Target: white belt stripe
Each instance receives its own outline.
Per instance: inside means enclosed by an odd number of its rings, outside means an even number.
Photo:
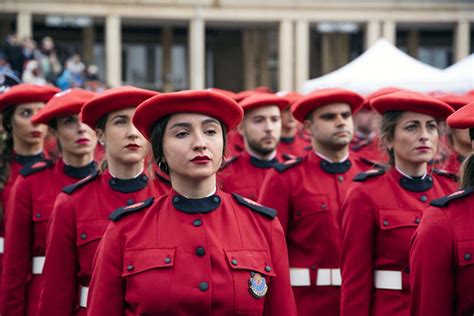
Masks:
[[[0,254],[3,254],[4,252],[4,237],[0,237]]]
[[[391,271],[379,270],[375,270],[374,273],[374,284],[375,288],[379,289],[402,290],[402,275],[401,271]]]
[[[45,257],[43,256],[39,256],[37,257],[33,257],[32,260],[32,272],[34,275],[38,275],[42,274],[43,269],[45,260]]]
[[[85,308],[87,307],[87,299],[89,288],[90,287],[82,287],[81,285],[80,292],[79,306]]]
[[[316,286],[340,286],[342,281],[340,269],[318,269],[317,271]],[[290,281],[292,286],[311,286],[310,272],[309,268],[290,268]]]

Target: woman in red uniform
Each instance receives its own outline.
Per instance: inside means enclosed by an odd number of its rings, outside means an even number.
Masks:
[[[423,219],[412,240],[410,259],[412,271],[411,276],[411,316],[457,316],[474,315],[474,188],[474,155],[472,151],[463,164],[461,175],[460,190],[431,203],[432,207],[426,211]],[[474,151],[474,103],[470,103],[449,116],[447,122],[451,128],[462,129],[469,128],[472,148]]]
[[[32,116],[56,93],[60,90],[54,87],[26,84],[20,84],[8,89],[0,98],[0,109],[5,138],[1,142],[0,179],[0,208],[1,212],[0,225],[0,286],[1,284],[1,280],[4,246],[4,217],[11,190],[20,170],[26,165],[36,162],[44,158],[43,148],[44,138],[47,132],[47,126],[40,124],[33,124],[31,121]],[[3,292],[0,287],[0,310],[3,305],[2,298]]]
[[[148,142],[132,123],[132,116],[136,106],[157,93],[152,91],[127,86],[108,90],[85,104],[81,111],[81,117],[83,122],[96,129],[99,141],[104,146],[108,169],[101,173],[97,171],[82,181],[64,188],[62,193],[57,198],[49,226],[39,314],[45,316],[86,315],[87,292],[92,272],[92,262],[96,249],[109,222],[108,217],[112,211],[124,205],[131,205],[150,197],[165,194],[164,188],[157,188],[146,173],[144,159],[149,150]]]
[[[408,91],[401,91],[381,96],[372,100],[371,105],[382,115],[381,130],[381,139],[387,148],[391,162],[391,168],[387,170],[370,170],[355,177],[342,208],[342,243],[341,266],[342,277],[341,300],[341,315],[360,316],[404,316],[409,314],[409,241],[420,221],[424,210],[430,201],[445,195],[455,185],[450,178],[428,173],[427,163],[433,158],[437,150],[438,140],[438,129],[437,120],[444,118],[454,111],[450,106],[427,95]]]
[[[141,104],[134,114],[133,121],[140,131],[151,141],[155,158],[161,169],[169,173],[172,185],[172,191],[153,202],[149,199],[135,205],[122,208],[110,215],[112,222],[107,229],[96,254],[89,298],[88,315],[238,315],[297,315],[289,281],[287,253],[282,229],[274,211],[237,195],[228,194],[216,188],[216,172],[220,168],[225,147],[225,130],[235,127],[242,118],[242,109],[231,99],[211,91],[183,91],[153,97]]]
[[[80,109],[84,103],[94,97],[95,93],[79,89],[74,89],[56,94],[32,119],[33,124],[49,124],[58,140],[60,145],[62,158],[55,163],[49,160],[42,160],[22,169],[13,187],[7,209],[3,283],[5,306],[3,315],[31,316],[37,314],[38,309],[41,274],[44,261],[47,225],[56,197],[64,186],[74,183],[90,174],[97,168],[93,158],[93,152],[97,142],[95,134],[89,127],[79,121],[78,116]]]

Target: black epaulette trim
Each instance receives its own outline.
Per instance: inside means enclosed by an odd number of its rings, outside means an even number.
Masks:
[[[100,171],[96,170],[95,171],[86,177],[77,182],[70,185],[65,186],[61,191],[70,195],[79,188],[83,186],[97,178],[99,174],[99,172]]]
[[[281,173],[299,164],[303,161],[303,158],[294,158],[296,159],[291,159],[286,161],[282,163],[278,163],[274,165],[274,169]]]
[[[241,155],[235,155],[233,156],[228,159],[226,159],[223,167],[225,168],[226,167],[230,164],[236,161],[240,156]]]
[[[283,153],[285,154],[282,154],[282,158],[286,161],[294,159],[297,159],[298,157],[298,156],[291,154],[287,153]]]
[[[457,175],[446,170],[439,169],[435,168],[433,168],[432,171],[434,174],[445,177],[449,178],[455,181],[458,181],[458,177]]]
[[[277,212],[275,209],[269,208],[259,204],[256,202],[241,196],[235,193],[231,193],[237,201],[238,202],[243,205],[251,209],[252,210],[262,214],[272,219],[273,219],[277,216]]]
[[[361,161],[369,165],[370,165],[375,168],[380,169],[386,169],[388,166],[382,163],[371,160],[364,157],[358,157]]]
[[[171,181],[159,173],[155,171],[155,176],[162,182],[169,186],[171,186]]]
[[[27,165],[20,170],[20,174],[25,177],[49,168],[53,166],[54,162],[51,160],[44,159],[31,164]]]
[[[457,191],[447,196],[431,201],[430,205],[432,206],[439,207],[444,207],[448,206],[450,202],[454,200],[463,198],[473,193],[474,191],[474,187],[470,187],[465,189]]]
[[[115,222],[119,220],[125,216],[137,211],[144,209],[152,204],[154,198],[152,197],[141,202],[128,206],[124,206],[119,208],[115,210],[109,215],[109,219]]]
[[[360,173],[356,175],[353,179],[353,181],[360,182],[367,180],[369,178],[381,175],[385,173],[385,171],[386,170],[377,168],[378,169],[372,169],[365,172]]]

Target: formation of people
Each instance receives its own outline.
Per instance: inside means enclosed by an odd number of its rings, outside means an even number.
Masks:
[[[339,88],[319,89],[305,96],[294,92],[274,93],[264,87],[237,93],[220,89],[161,93],[126,85],[98,93],[76,88],[62,91],[52,86],[4,81],[7,86],[0,95],[0,112],[2,116],[0,174],[1,206],[0,239],[0,311],[2,316],[127,315],[202,315],[445,316],[474,315],[474,95],[428,94],[388,87],[367,96]],[[48,129],[58,143],[44,143]]]

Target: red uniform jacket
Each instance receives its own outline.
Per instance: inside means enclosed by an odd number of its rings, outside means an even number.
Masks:
[[[294,137],[289,137],[285,138],[285,137],[280,138],[280,141],[277,148],[278,153],[281,161],[287,160],[287,156],[294,156],[299,157],[304,156],[311,152],[312,148],[310,140],[304,138],[303,133],[298,131]]]
[[[226,157],[231,157],[239,154],[245,150],[245,147],[243,137],[239,134],[237,130],[231,130],[227,135],[227,150]]]
[[[182,316],[197,315],[257,315],[288,316],[297,315],[289,282],[287,252],[282,229],[274,211],[238,196],[233,196],[219,190],[213,196],[201,199],[186,199],[173,191],[157,200],[149,209],[136,212],[141,206],[125,208],[110,215],[114,222],[109,225],[96,254],[89,298],[88,314],[113,316],[150,315]],[[128,212],[133,212],[120,220]],[[144,205],[151,204],[149,199]]]
[[[270,169],[278,162],[277,157],[269,161],[261,160],[249,155],[246,151],[229,159],[225,167],[218,173],[218,179],[219,187],[224,191],[230,193],[236,193],[253,200],[257,200],[265,176]]]
[[[286,235],[292,278],[293,290],[298,310],[298,315],[302,316],[309,315],[339,315],[339,289],[340,283],[336,279],[339,273],[340,235],[338,220],[338,212],[353,177],[366,166],[357,160],[351,158],[342,163],[330,163],[311,152],[308,156],[277,165],[265,178],[260,196],[259,203],[276,209]],[[295,271],[300,271],[308,280],[299,281]],[[335,280],[331,280],[334,273]]]
[[[0,207],[2,210],[2,214],[0,217],[0,315],[3,305],[3,291],[1,287],[2,283],[3,265],[4,242],[5,232],[4,218],[8,202],[11,192],[11,190],[18,176],[21,169],[26,165],[34,163],[40,160],[44,159],[44,154],[42,153],[37,155],[25,156],[14,154],[13,159],[10,163],[9,168],[9,173],[7,181],[5,182],[3,190],[0,193]]]
[[[341,316],[379,316],[405,316],[409,314],[409,241],[420,221],[424,210],[430,201],[445,195],[455,184],[450,178],[436,175],[428,175],[423,179],[410,179],[405,177],[394,168],[388,171],[374,170],[358,175],[350,189],[343,205],[341,267],[342,273]]]
[[[48,231],[46,250],[46,259],[43,271],[42,288],[39,311],[39,315],[50,316],[77,315],[86,315],[87,290],[89,286],[92,273],[92,262],[96,249],[109,222],[108,217],[114,210],[124,205],[131,205],[141,201],[151,196],[159,196],[165,193],[162,187],[158,187],[143,174],[134,179],[124,180],[113,178],[107,170],[102,175],[97,172],[77,183],[66,187],[56,200]]]
[[[465,158],[464,156],[460,155],[453,151],[447,158],[444,162],[442,166],[442,169],[456,175],[459,175],[461,165]]]
[[[74,183],[91,173],[97,168],[95,162],[81,168],[75,168],[65,165],[61,159],[55,163],[49,160],[42,160],[21,170],[21,176],[18,177],[12,190],[10,199],[7,208],[3,284],[5,306],[3,315],[10,316],[14,315],[23,316],[37,315],[39,299],[41,274],[37,272],[33,273],[33,269],[40,269],[45,255],[46,233],[47,226],[56,197],[64,186]]]
[[[352,153],[358,156],[374,161],[381,163],[388,163],[388,156],[380,144],[380,140],[378,136],[366,137],[362,137],[356,134],[352,140],[350,145],[350,149]]]
[[[410,256],[411,270],[411,316],[457,316],[474,315],[474,186],[467,189],[458,191],[444,198],[435,201],[431,204],[439,206],[431,208],[426,211],[422,221],[413,238]]]

